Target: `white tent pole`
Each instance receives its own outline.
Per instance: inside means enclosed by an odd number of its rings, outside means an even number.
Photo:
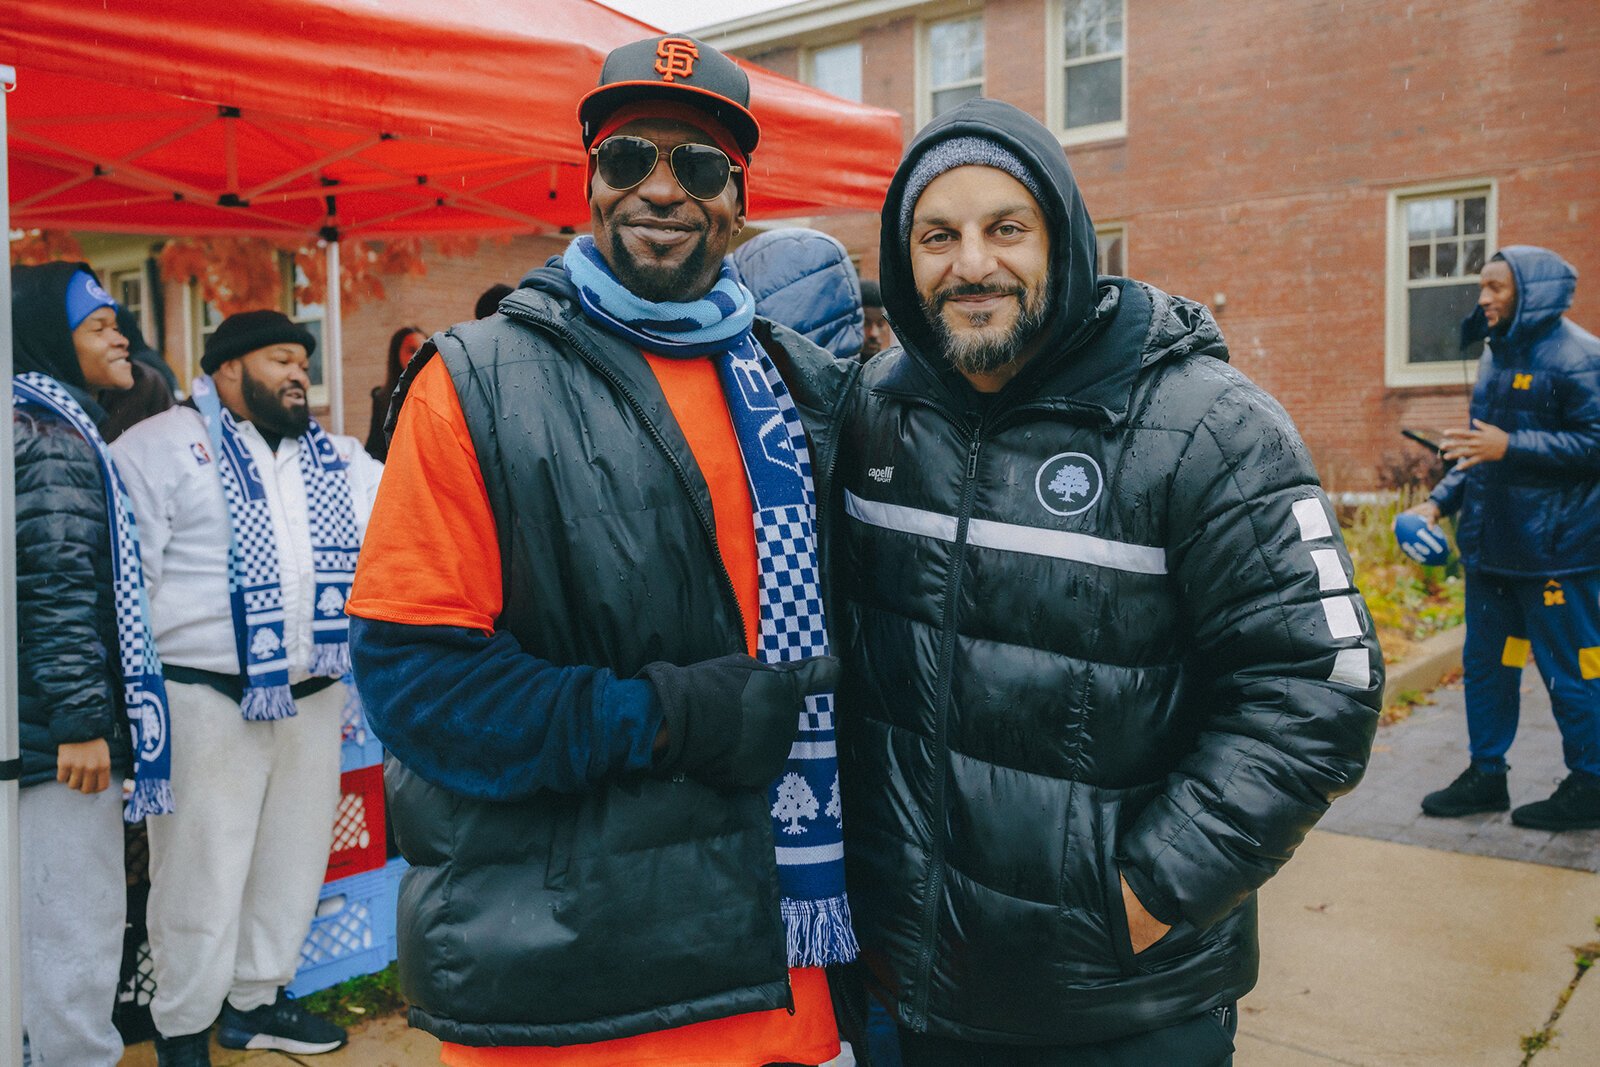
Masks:
[[[0,765],[19,759],[16,641],[16,596],[14,455],[11,416],[13,367],[10,269],[0,272],[0,405],[0,516],[4,516],[0,540]],[[0,1067],[20,1067],[22,1053],[21,988],[19,786],[12,774],[0,781]],[[5,95],[16,82],[15,69],[0,64],[0,150],[8,144]],[[0,151],[0,235],[10,236],[8,169],[4,153]]]
[[[330,418],[333,434],[345,433],[344,424],[343,362],[340,259],[340,241],[335,237],[326,242],[326,256],[327,294],[325,300],[324,342],[326,347],[324,355],[324,373],[330,399]]]

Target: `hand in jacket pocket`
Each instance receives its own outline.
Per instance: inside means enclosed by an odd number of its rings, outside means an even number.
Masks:
[[[1130,887],[1125,878],[1119,876],[1122,898],[1126,913],[1131,946],[1135,954],[1142,952],[1155,944],[1171,930],[1171,926],[1163,923],[1148,912]]]

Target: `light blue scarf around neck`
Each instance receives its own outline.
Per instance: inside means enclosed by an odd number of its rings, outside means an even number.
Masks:
[[[725,260],[717,284],[701,299],[684,303],[646,301],[627,290],[611,271],[588,236],[574,239],[563,259],[587,316],[597,325],[651,353],[676,357],[708,357],[715,364],[748,479],[758,559],[759,638],[755,657],[764,663],[784,663],[830,653],[817,559],[816,502],[807,441],[798,412],[770,356],[753,335],[754,297],[737,281]],[[813,967],[853,960],[857,953],[844,880],[841,807],[832,692],[806,697],[796,738],[783,772],[768,790],[790,967]]]

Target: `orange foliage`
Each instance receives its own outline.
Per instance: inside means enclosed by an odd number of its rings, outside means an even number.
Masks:
[[[290,253],[298,270],[294,296],[301,305],[324,303],[327,294],[326,247],[321,241],[311,244],[275,243],[259,238],[219,237],[215,238],[179,238],[168,242],[157,258],[163,279],[180,284],[193,279],[200,287],[203,297],[225,315],[256,308],[280,306],[282,278],[276,253]],[[380,242],[344,242],[340,250],[340,291],[344,310],[352,310],[367,300],[382,300],[387,295],[381,277],[417,277],[427,274],[422,239],[396,238]],[[475,238],[435,241],[438,254],[449,256],[468,255],[478,247]]]
[[[10,242],[10,261],[12,265],[30,266],[56,261],[82,261],[85,257],[82,249],[77,240],[68,232],[55,230],[31,230],[25,232],[18,238]]]

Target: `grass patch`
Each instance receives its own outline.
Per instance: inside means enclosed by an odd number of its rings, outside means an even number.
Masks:
[[[1400,552],[1393,533],[1395,515],[1426,497],[1421,490],[1401,490],[1393,501],[1380,504],[1365,504],[1341,510],[1341,526],[1354,565],[1355,579],[1372,616],[1386,663],[1401,661],[1421,640],[1459,625],[1464,619],[1464,588],[1458,560],[1443,567],[1423,567]]]
[[[391,962],[384,970],[372,974],[359,976],[307,996],[300,1002],[306,1009],[343,1027],[350,1027],[374,1018],[397,1013],[407,1006],[400,992],[397,965]]]
[[[1542,1027],[1522,1037],[1519,1044],[1524,1055],[1518,1067],[1529,1067],[1537,1054],[1545,1049],[1557,1047],[1557,1039],[1560,1035],[1557,1024],[1581,980],[1600,958],[1600,941],[1572,947],[1576,974],[1559,996],[1553,1009]],[[1600,916],[1595,919],[1595,928],[1600,931]]]

